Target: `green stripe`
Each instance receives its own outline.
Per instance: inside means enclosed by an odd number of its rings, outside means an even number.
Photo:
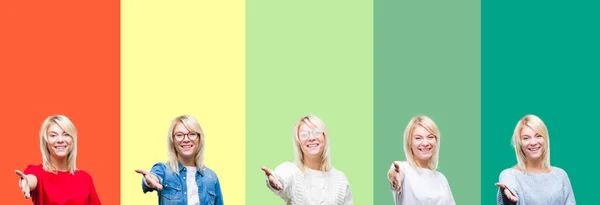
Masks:
[[[598,125],[598,118],[600,114],[598,92],[600,86],[598,82],[600,63],[597,58],[600,54],[600,32],[598,25],[598,12],[600,5],[599,1],[573,1],[565,2],[543,1],[494,1],[484,0],[483,5],[483,18],[482,111],[482,147],[483,151],[482,204],[496,204],[495,200],[497,189],[494,185],[501,171],[516,164],[516,157],[510,142],[511,135],[519,119],[528,113],[538,115],[548,127],[551,145],[551,165],[562,168],[568,173],[574,192],[578,204],[593,204],[598,202],[595,191],[600,180],[589,173],[599,167],[590,157],[598,156],[595,148],[600,142],[595,129]]]
[[[265,178],[259,167],[266,166],[272,169],[284,161],[293,161],[292,130],[297,120],[308,114],[315,114],[323,120],[328,128],[331,139],[331,156],[333,166],[345,173],[349,180],[355,204],[371,204],[373,200],[372,190],[373,144],[372,134],[373,130],[373,14],[372,1],[307,1],[297,2],[248,0],[247,4],[246,25],[246,165],[246,204],[281,204],[282,200],[270,192],[265,184]]]
[[[375,144],[374,182],[375,204],[394,204],[386,174],[393,160],[405,160],[403,148],[403,132],[410,119],[417,114],[428,115],[435,121],[441,132],[441,143],[439,167],[438,171],[442,172],[448,180],[457,204],[478,204],[480,200],[480,34],[480,2],[475,0],[443,1],[407,1],[375,0],[374,61],[375,65],[374,76],[375,83],[374,104]]]

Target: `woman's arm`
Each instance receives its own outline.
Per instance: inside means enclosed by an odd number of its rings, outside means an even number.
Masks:
[[[517,190],[515,178],[512,173],[510,169],[509,169],[502,171],[499,177],[499,182],[495,184],[499,189],[498,193],[497,194],[497,202],[499,205],[510,204],[516,204],[518,200],[517,193],[516,195]]]
[[[15,172],[20,179],[19,180],[19,186],[26,199],[27,199],[31,197],[30,192],[34,190],[37,186],[38,181],[36,176],[32,174],[25,174],[19,170],[15,170]]]
[[[215,205],[222,205],[224,204],[223,200],[222,191],[221,193],[220,183],[217,177],[217,181],[215,186],[215,190],[216,194]]]
[[[163,187],[162,184],[162,180],[164,177],[165,166],[161,163],[156,163],[152,168],[150,172],[140,169],[134,170],[139,174],[143,175],[142,182],[142,189],[144,193],[150,192],[156,190],[157,190],[161,191]]]
[[[96,191],[95,186],[91,177],[90,178],[90,188],[89,192],[90,194],[88,199],[90,203],[90,205],[101,205],[101,202]]]
[[[390,168],[387,173],[388,179],[390,182],[390,189],[395,192],[393,193],[396,194],[401,194],[402,190],[402,185],[404,178],[404,173],[402,169],[400,163],[402,162],[398,161],[394,161],[396,162],[393,162]]]
[[[349,185],[347,185],[345,196],[344,205],[354,205],[353,199],[352,197],[352,193]]]
[[[565,180],[564,184],[564,188],[563,188],[566,193],[566,200],[565,204],[568,205],[575,205],[576,203],[576,202],[573,191],[570,181],[569,177],[568,176],[565,171],[565,175],[564,180]]]
[[[277,167],[274,172],[265,167],[260,168],[265,172],[267,183],[267,187],[275,194],[280,197],[288,199],[290,198],[289,193],[290,188],[292,185],[292,180],[294,172],[297,168],[295,164],[289,162],[285,162]]]

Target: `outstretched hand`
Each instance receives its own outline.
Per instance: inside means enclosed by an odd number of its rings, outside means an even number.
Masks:
[[[135,172],[143,175],[144,177],[145,182],[148,187],[161,191],[163,187],[160,183],[158,177],[153,174],[141,169],[136,169]]]
[[[402,194],[402,183],[404,175],[403,172],[400,167],[399,163],[395,162],[393,162],[393,165],[388,172],[388,179],[390,182],[394,190],[398,195]]]
[[[26,199],[29,199],[30,197],[30,188],[27,176],[22,172],[19,170],[15,170],[15,173],[20,177],[19,182],[19,186]]]
[[[512,194],[512,192],[507,188],[506,187],[503,183],[496,183],[495,185],[503,190],[504,194],[509,200],[513,202],[517,202],[518,200],[518,198]]]
[[[271,187],[275,188],[275,189],[280,191],[284,189],[283,188],[281,184],[277,178],[273,175],[271,170],[263,166],[261,169],[265,174],[268,179],[269,183],[270,183]]]

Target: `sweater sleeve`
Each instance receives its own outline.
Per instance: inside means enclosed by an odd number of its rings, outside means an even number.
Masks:
[[[27,175],[30,174],[35,176],[37,180],[37,184],[35,188],[32,190],[30,190],[31,199],[34,203],[39,201],[41,197],[41,195],[43,195],[40,190],[45,189],[43,188],[44,184],[42,182],[43,172],[45,172],[42,165],[31,165],[31,164],[27,166],[27,168],[22,172]]]
[[[512,167],[501,172],[499,179],[499,183],[500,183],[504,184],[509,191],[515,196],[519,199],[519,188],[515,179],[514,172],[511,171]],[[497,194],[497,203],[500,205],[505,205],[516,204],[508,199],[504,193],[504,190],[499,188]]]
[[[442,177],[443,182],[446,188],[447,193],[449,196],[448,200],[449,200],[447,204],[455,205],[456,204],[450,187],[447,179],[444,175],[440,173],[440,174]]]
[[[354,205],[353,198],[352,199],[352,194],[349,184],[347,184],[345,196],[344,203],[344,205]]]
[[[566,172],[563,171],[564,174],[563,179],[563,192],[565,193],[566,199],[565,204],[568,205],[575,205],[576,203],[572,187],[570,181],[570,180]]]
[[[93,180],[90,175],[89,179],[90,181],[89,193],[89,197],[88,199],[90,203],[90,205],[101,205],[101,202],[95,188],[95,186],[93,182]]]
[[[407,167],[408,165],[409,167],[408,163],[400,161],[396,161],[393,163],[398,163],[402,172],[399,174],[403,174],[400,177],[400,182],[402,185],[401,190],[404,186],[404,179]],[[400,201],[402,197],[402,195],[397,193],[392,185],[391,181],[390,183],[389,181],[389,186],[393,196],[394,202],[396,204],[400,204]],[[395,165],[392,163],[390,167],[391,168]]]
[[[26,175],[30,175],[28,174],[34,175],[37,179],[38,184],[37,185],[31,192],[34,192],[38,190],[41,185],[41,179],[44,171],[42,165],[31,165],[31,164],[27,166],[27,168],[22,172]]]
[[[289,200],[290,198],[290,192],[291,188],[293,185],[293,176],[297,169],[296,165],[290,162],[284,162],[276,168],[273,172],[273,176],[279,181],[283,188],[282,190],[278,190],[271,186],[268,180],[268,178],[266,178],[266,182],[267,186],[275,195],[279,196],[283,199],[285,200]]]

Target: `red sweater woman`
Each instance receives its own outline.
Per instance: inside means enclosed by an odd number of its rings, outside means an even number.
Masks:
[[[20,177],[19,185],[22,192],[26,198],[32,198],[33,204],[38,205],[101,205],[101,203],[95,189],[92,178],[88,173],[75,167],[77,151],[77,134],[74,126],[70,120],[66,117],[61,115],[55,115],[47,118],[42,125],[40,132],[40,146],[42,154],[43,163],[39,165],[29,165],[23,173],[19,170],[15,170],[16,174]]]

